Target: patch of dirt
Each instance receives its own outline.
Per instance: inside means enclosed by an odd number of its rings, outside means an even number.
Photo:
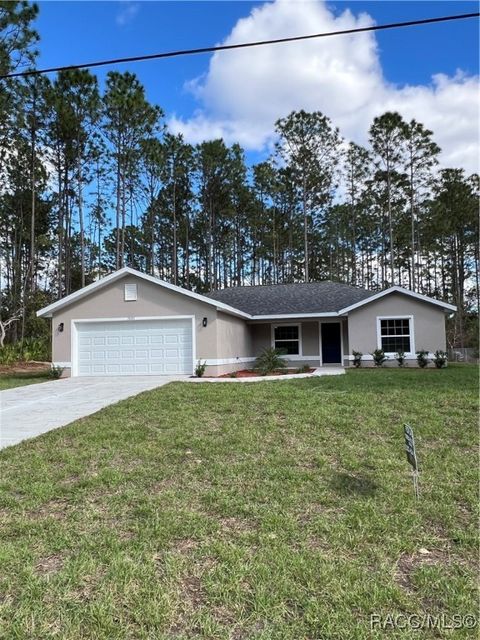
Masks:
[[[180,585],[182,600],[187,602],[194,608],[203,604],[204,600],[204,596],[203,589],[200,578],[197,576],[192,576],[185,576]]]
[[[416,569],[425,566],[432,566],[438,564],[444,565],[449,563],[449,557],[446,551],[438,549],[433,550],[429,550],[421,548],[413,554],[402,554],[397,564],[395,575],[395,579],[398,584],[409,591],[414,591],[415,587],[412,581],[412,576]]]
[[[52,555],[41,559],[36,563],[35,567],[35,571],[39,574],[44,576],[48,576],[56,573],[62,569],[65,563],[65,558],[60,555]]]
[[[220,518],[219,523],[220,523],[220,527],[223,531],[234,532],[249,532],[253,531],[253,527],[251,523],[247,520],[241,519],[234,517],[227,517],[223,518]]]
[[[59,520],[63,520],[67,517],[70,506],[69,502],[66,500],[58,499],[54,499],[49,501],[37,508],[26,513],[27,516],[34,519],[41,519],[49,517]]]
[[[51,363],[45,362],[37,362],[34,361],[30,362],[21,362],[15,363],[11,365],[0,365],[0,374],[18,374],[39,373],[43,371],[48,372],[51,367]]]
[[[101,581],[106,574],[106,570],[103,568],[97,567],[92,574],[84,576],[80,585],[75,588],[68,594],[70,599],[83,604],[92,600],[96,592]]]
[[[187,539],[181,539],[174,541],[174,542],[171,548],[174,552],[177,552],[181,554],[186,554],[190,553],[196,549],[197,549],[199,544],[197,540],[193,539],[185,538]]]
[[[249,370],[241,370],[237,371],[235,375],[230,374],[232,373],[223,374],[219,376],[205,376],[207,377],[230,378],[240,378],[257,377],[261,375],[257,371]],[[298,369],[288,369],[286,370],[276,371],[261,377],[279,376],[278,375],[296,374],[298,371]],[[314,369],[311,368],[301,373],[313,373]]]

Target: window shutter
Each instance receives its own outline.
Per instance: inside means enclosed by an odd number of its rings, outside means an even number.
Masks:
[[[136,301],[137,299],[137,285],[135,284],[125,284],[124,289],[124,297],[125,301]]]

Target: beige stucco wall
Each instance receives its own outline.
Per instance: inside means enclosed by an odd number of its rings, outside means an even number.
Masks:
[[[217,319],[216,323],[217,335],[217,359],[236,358],[242,358],[252,356],[252,337],[250,328],[243,319],[221,312],[217,312]]]
[[[414,332],[414,346],[416,351],[423,349],[433,352],[438,349],[445,350],[446,346],[445,325],[445,313],[442,308],[398,293],[393,293],[351,312],[348,318],[348,326],[349,354],[354,350],[359,351],[366,355],[371,353],[377,346],[377,316],[413,316]]]
[[[294,320],[263,323],[251,323],[253,355],[258,356],[263,349],[272,347],[272,326],[284,325],[301,324],[302,356],[309,356],[318,357],[319,353],[319,326],[318,321],[303,321]]]
[[[268,348],[272,346],[272,325],[289,324],[301,324],[302,348],[302,359],[296,358],[290,360],[286,357],[287,362],[293,367],[297,367],[302,365],[319,366],[319,362],[320,358],[319,353],[320,347],[319,321],[315,320],[308,320],[304,321],[292,319],[287,321],[262,323],[260,322],[251,324],[252,334],[252,347],[254,356],[258,356],[264,348]],[[344,353],[348,353],[348,330],[347,325],[349,321],[345,318],[337,318],[333,319],[323,318],[320,322],[327,322],[332,321],[337,322],[341,321],[342,325],[342,332],[344,349]]]
[[[54,362],[71,362],[71,320],[99,318],[131,318],[149,316],[174,316],[178,315],[195,316],[196,334],[196,359],[217,359],[217,311],[213,306],[169,290],[134,276],[127,276],[102,288],[58,311],[52,317],[52,354]],[[128,302],[124,301],[124,284],[128,282],[137,282],[137,300]],[[57,326],[64,322],[64,331],[60,333]],[[207,327],[202,326],[203,317],[208,318]]]

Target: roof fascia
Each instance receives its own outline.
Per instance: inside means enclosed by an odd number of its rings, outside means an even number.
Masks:
[[[323,313],[302,313],[286,314],[252,315],[249,320],[279,320],[298,319],[311,318],[334,317],[338,317],[339,314],[336,312],[327,312]]]
[[[96,290],[105,286],[126,275],[131,275],[186,296],[197,300],[214,307],[218,310],[250,320],[250,314],[245,313],[240,310],[202,295],[171,284],[149,275],[138,271],[129,267],[125,267],[117,271],[104,277],[97,281],[37,311],[37,317],[51,317],[53,313],[57,310],[89,295]]]
[[[358,308],[368,304],[385,296],[394,292],[403,294],[422,301],[439,306],[449,311],[456,311],[457,307],[448,303],[437,300],[395,285],[383,291],[377,293],[359,302],[344,308],[337,313],[341,315],[347,314],[352,311]]]

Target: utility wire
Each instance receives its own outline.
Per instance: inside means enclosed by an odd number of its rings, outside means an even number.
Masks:
[[[41,75],[46,73],[119,64],[124,63],[183,56],[207,53],[276,44],[316,39],[333,36],[376,31],[437,23],[480,17],[480,12],[453,15],[379,25],[299,36],[242,43],[172,51],[153,54],[128,57],[71,65],[24,71],[0,75],[0,79]]]

